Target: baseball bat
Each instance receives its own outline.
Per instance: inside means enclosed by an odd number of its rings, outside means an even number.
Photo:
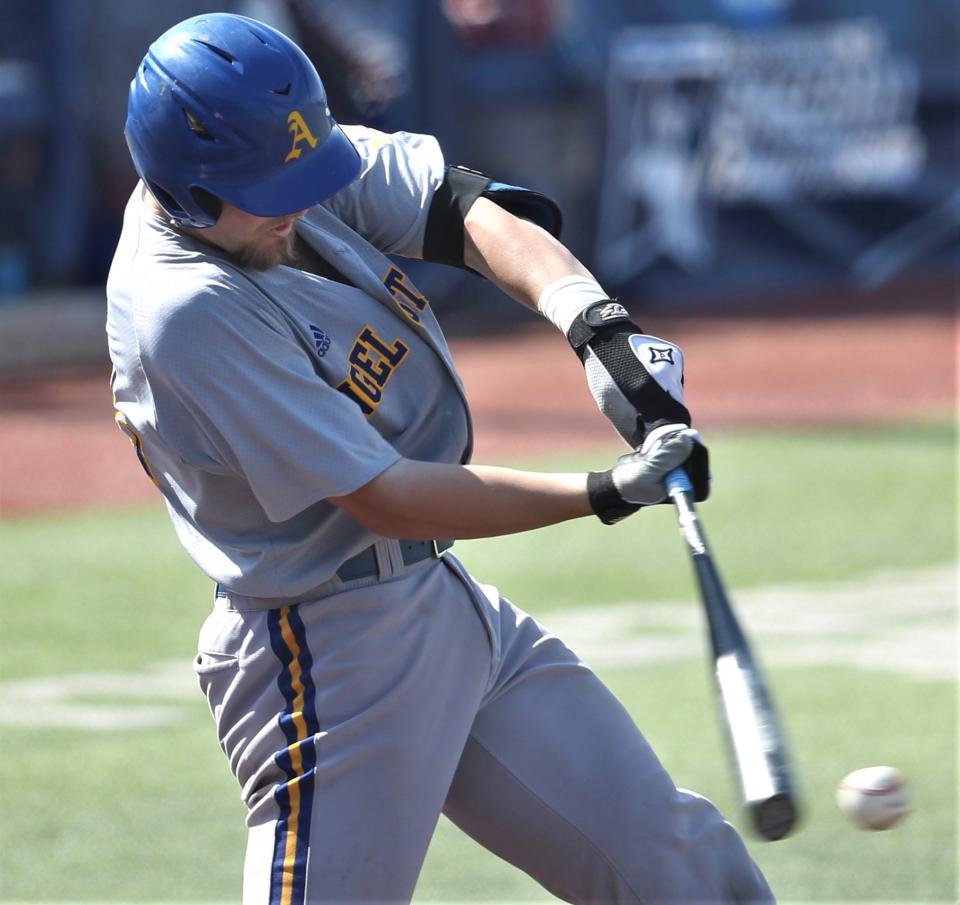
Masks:
[[[727,736],[740,783],[744,804],[756,833],[765,840],[778,840],[789,834],[796,824],[799,814],[798,800],[791,774],[787,742],[773,702],[769,686],[758,664],[728,595],[708,544],[694,504],[692,483],[681,467],[667,475],[666,488],[676,507],[680,529],[690,553],[707,621],[715,668],[716,684]]]

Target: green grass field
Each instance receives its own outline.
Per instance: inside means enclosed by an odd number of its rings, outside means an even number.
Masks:
[[[711,436],[716,488],[701,512],[726,578],[752,619],[794,747],[807,810],[799,833],[774,844],[750,843],[783,902],[955,902],[957,898],[957,674],[936,670],[935,651],[956,647],[957,611],[930,605],[929,587],[955,598],[956,516],[956,442],[952,424],[792,432],[733,432]],[[189,668],[196,634],[210,601],[211,586],[181,552],[161,506],[0,522],[3,557],[0,597],[0,902],[238,902],[244,836],[242,805]],[[611,529],[589,519],[513,538],[459,543],[456,552],[479,575],[547,623],[603,612],[622,634],[608,642],[641,643],[648,632],[682,633],[683,613],[697,612],[692,579],[670,507],[659,507]],[[695,654],[655,660],[605,657],[604,638],[589,640],[598,671],[630,709],[677,781],[712,798],[743,828],[698,631]],[[418,888],[417,901],[528,901],[548,899],[537,886],[441,821]],[[879,763],[897,764],[910,780],[915,810],[903,826],[882,834],[859,831],[843,819],[832,802],[835,783],[853,768]],[[604,454],[520,464],[546,469],[597,468],[609,457]],[[774,585],[802,592],[795,607],[769,596]],[[644,622],[644,605],[672,615],[668,626]],[[763,622],[768,599],[781,616]]]

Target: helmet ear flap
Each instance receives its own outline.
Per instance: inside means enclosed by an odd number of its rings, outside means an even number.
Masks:
[[[154,181],[144,179],[148,189],[157,201],[171,217],[178,219],[184,219],[187,215],[183,208],[170,193],[161,187]]]
[[[222,203],[220,199],[207,190],[200,187],[192,187],[190,191],[193,198],[198,207],[211,219],[214,225],[222,213]]]
[[[159,203],[170,216],[188,225],[199,227],[208,227],[214,225],[222,212],[222,202],[215,195],[200,187],[192,187],[189,191],[194,202],[209,220],[209,222],[198,222],[198,218],[190,216],[172,195],[153,181],[146,181],[147,187]]]

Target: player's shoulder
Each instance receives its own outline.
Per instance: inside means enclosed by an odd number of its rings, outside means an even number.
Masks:
[[[385,149],[398,149],[415,148],[423,146],[434,146],[438,140],[430,134],[404,131],[386,132],[364,125],[342,125],[341,128],[361,154],[373,154]]]
[[[361,172],[361,179],[375,168],[401,164],[406,161],[420,157],[435,157],[441,154],[438,140],[432,135],[403,131],[388,133],[367,126],[355,125],[345,125],[341,127],[359,153],[362,161]]]
[[[214,315],[225,307],[230,299],[249,294],[251,290],[249,281],[227,263],[202,255],[165,262],[157,259],[135,262],[130,269],[127,291],[133,294],[137,310],[164,320],[176,313],[192,316]]]
[[[197,241],[150,217],[138,215],[126,218],[118,246],[107,280],[107,296],[111,305],[142,317],[164,321],[174,312],[191,310],[202,298],[214,311],[220,299],[247,289],[241,276],[224,260],[210,253]]]
[[[256,329],[261,329],[269,314],[262,295],[238,269],[215,259],[199,258],[195,260],[186,260],[154,272],[154,278],[143,283],[133,304],[133,315],[143,355],[178,358],[201,351],[207,356],[215,349],[229,342],[231,337],[250,334]]]

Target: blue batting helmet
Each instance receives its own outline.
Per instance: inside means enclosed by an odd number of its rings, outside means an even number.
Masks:
[[[137,173],[170,217],[191,227],[211,227],[219,217],[221,200],[259,217],[283,216],[324,201],[354,180],[360,172],[360,155],[330,114],[324,87],[311,61],[289,38],[261,22],[237,15],[217,13],[190,18],[169,29],[151,45],[130,86],[125,136]]]

